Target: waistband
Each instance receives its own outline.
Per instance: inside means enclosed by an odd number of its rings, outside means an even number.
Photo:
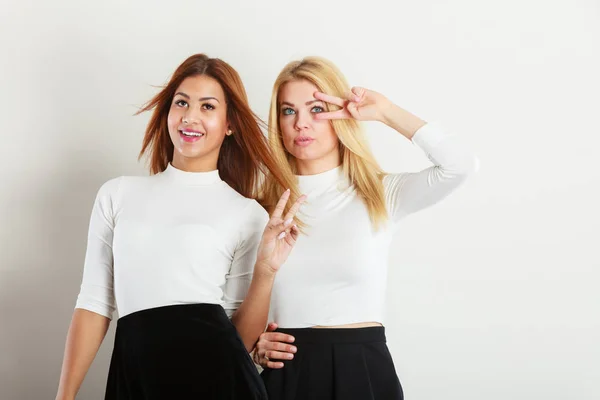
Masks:
[[[303,343],[329,344],[340,343],[359,343],[386,342],[385,329],[383,326],[377,326],[375,327],[353,328],[280,328],[275,331],[280,332],[294,336],[295,340],[294,344]]]
[[[202,303],[200,304],[180,304],[163,306],[137,311],[126,315],[118,319],[117,326],[122,326],[135,325],[141,323],[147,324],[150,323],[155,324],[172,323],[190,321],[190,322],[197,321],[225,323],[230,323],[229,319],[222,306],[217,304],[210,304]]]

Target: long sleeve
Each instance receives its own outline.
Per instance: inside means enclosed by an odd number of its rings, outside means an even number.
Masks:
[[[112,247],[113,243],[114,219],[116,208],[116,200],[121,180],[117,178],[106,182],[99,190],[94,203],[90,220],[87,245],[82,283],[75,308],[86,309],[111,319],[115,308],[113,273],[113,254]]]
[[[230,318],[244,300],[248,292],[251,283],[259,245],[266,225],[269,219],[268,213],[255,201],[252,201],[251,205],[246,208],[244,222],[241,227],[239,244],[235,251],[230,270],[226,277],[226,281],[223,287],[223,307]]]
[[[389,215],[392,223],[397,222],[405,216],[428,207],[442,200],[462,184],[466,178],[478,169],[478,158],[467,149],[456,136],[446,133],[436,124],[428,123],[418,130],[413,137],[412,142],[420,148],[434,165],[419,172],[410,173],[388,174],[384,179],[384,184]]]

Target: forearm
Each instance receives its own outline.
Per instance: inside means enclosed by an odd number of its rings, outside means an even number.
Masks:
[[[275,273],[256,266],[251,284],[247,294],[244,300],[236,312],[232,315],[232,321],[236,328],[248,352],[252,351],[261,333],[263,333],[267,322],[270,303],[272,289],[275,277]]]
[[[425,121],[396,105],[390,102],[383,111],[381,123],[382,122],[394,129],[410,140],[418,130],[426,124],[426,121]]]
[[[76,309],[73,314],[67,337],[62,368],[57,396],[56,400],[64,400],[75,399],[77,393],[91,364],[95,357],[108,329],[110,323],[110,319],[99,314],[89,311],[81,309]]]

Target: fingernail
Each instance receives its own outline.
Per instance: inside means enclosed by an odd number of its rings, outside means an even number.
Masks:
[[[288,190],[287,188],[285,192],[290,192],[290,191],[289,187]]]
[[[293,218],[291,218],[284,221],[284,226],[288,226],[289,225],[293,222]]]
[[[291,358],[292,360],[294,356],[292,354],[288,354],[290,355],[287,355],[287,358],[291,360]]]
[[[291,347],[290,351],[291,349],[291,353],[292,351],[293,353],[297,352],[297,348],[295,347]]]
[[[277,238],[280,239],[284,238],[286,236],[286,232],[284,231],[285,232],[281,232],[278,236]]]

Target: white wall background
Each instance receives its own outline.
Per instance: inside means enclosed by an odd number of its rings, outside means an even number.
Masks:
[[[405,228],[394,243],[388,292],[388,340],[408,400],[494,400],[590,400],[600,398],[600,257],[594,247],[599,239],[600,174],[596,159],[600,144],[600,4],[592,0],[417,1],[319,2],[171,1],[38,2],[2,1],[0,20],[0,266],[0,399],[54,399],[67,329],[81,279],[89,215],[96,191],[105,180],[122,174],[146,174],[144,166],[136,161],[148,115],[133,117],[136,107],[145,102],[187,56],[201,51],[224,59],[240,71],[256,112],[266,118],[271,86],[279,70],[290,60],[309,54],[324,55],[338,64],[352,83],[381,91],[403,107],[428,120],[437,120],[459,133],[476,149],[482,161],[480,173],[444,203],[405,220]],[[380,125],[368,124],[372,145],[383,166],[390,171],[414,170],[428,165],[427,160],[400,135]],[[113,325],[80,393],[80,400],[102,399],[113,337]]]

